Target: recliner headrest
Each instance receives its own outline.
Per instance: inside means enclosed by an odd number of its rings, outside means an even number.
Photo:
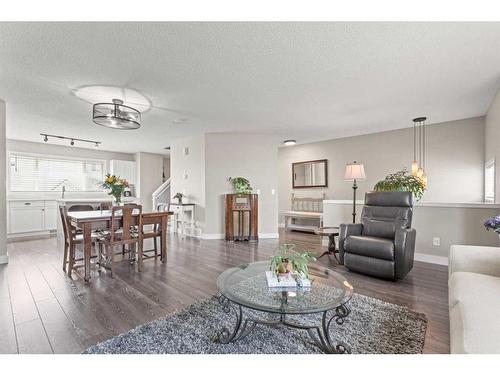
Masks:
[[[412,198],[412,192],[403,192],[395,191],[393,192],[369,192],[365,194],[365,205],[370,206],[381,206],[404,207],[413,207]]]

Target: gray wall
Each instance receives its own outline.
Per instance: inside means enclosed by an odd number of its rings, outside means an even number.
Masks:
[[[500,202],[500,90],[499,90],[493,100],[485,117],[485,161],[492,159],[496,159],[495,168],[495,198],[496,202]]]
[[[290,147],[281,147],[278,154],[279,188],[279,208],[280,212],[290,209],[290,196],[293,191],[298,196],[312,196],[319,197],[325,192],[328,199],[352,199],[352,183],[343,180],[345,164],[355,160],[364,164],[367,177],[366,181],[359,181],[358,197],[363,197],[365,192],[371,190],[376,182],[388,174],[404,168],[410,168],[413,156],[412,137],[412,130],[410,126],[405,129],[294,146]],[[474,118],[429,125],[427,129],[427,170],[429,185],[422,202],[483,202],[484,128],[484,117]],[[291,164],[295,162],[316,159],[328,159],[328,188],[304,189],[292,189]]]
[[[152,193],[162,184],[163,162],[163,155],[141,152],[136,154],[135,155],[137,174],[137,196],[140,197],[140,201],[143,207],[143,212],[153,212],[152,201]]]
[[[277,176],[278,152],[276,140],[268,135],[227,133],[206,134],[205,156],[206,194],[206,223],[205,234],[224,234],[224,209],[223,198],[224,194],[233,192],[232,185],[228,182],[228,177],[243,177],[248,178],[255,192],[259,192],[259,234],[269,237],[277,236],[278,230],[278,214],[277,195],[278,181]]]
[[[196,211],[195,215],[196,225],[203,231],[205,227],[205,139],[204,135],[195,135],[197,136],[187,137],[176,139],[171,142],[170,164],[171,182],[171,194],[172,196],[179,192],[187,196],[188,202],[196,204]],[[184,155],[184,148],[187,147],[189,151],[188,155]]]
[[[486,231],[483,225],[485,219],[499,214],[500,210],[497,205],[489,208],[487,204],[471,205],[456,205],[450,204],[449,206],[418,204],[414,208],[413,222],[412,226],[417,230],[416,245],[416,252],[420,254],[447,257],[449,249],[452,244],[498,246],[498,235],[492,231]],[[325,204],[324,221],[324,226],[337,226],[341,223],[351,222],[352,203],[331,203]],[[440,237],[440,245],[436,247],[433,243],[433,237]],[[362,200],[357,207],[358,221],[362,210]]]
[[[6,130],[6,107],[4,101],[0,100],[0,264],[8,262],[7,261],[6,234],[7,230],[6,201]]]
[[[213,133],[174,140],[171,144],[170,164],[171,170],[172,196],[177,192],[186,194],[189,202],[196,204],[196,223],[205,238],[220,238],[224,232],[223,194],[232,192],[232,187],[228,181],[229,177],[243,176],[249,179],[255,191],[260,190],[259,201],[259,234],[273,236],[277,235],[278,210],[277,203],[277,153],[276,140],[266,135],[226,133]],[[188,155],[184,155],[185,146],[189,151]]]

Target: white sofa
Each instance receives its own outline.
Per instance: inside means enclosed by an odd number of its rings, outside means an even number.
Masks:
[[[454,245],[450,247],[449,262],[449,304],[450,326],[450,353],[500,353],[500,247]]]

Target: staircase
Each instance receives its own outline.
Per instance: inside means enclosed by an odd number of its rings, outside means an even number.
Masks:
[[[157,205],[161,203],[166,204],[170,203],[171,191],[171,179],[169,178],[153,192],[152,197],[153,205],[153,209],[156,210]]]

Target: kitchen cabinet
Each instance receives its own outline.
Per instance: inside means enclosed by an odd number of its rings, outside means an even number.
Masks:
[[[44,201],[17,201],[15,202],[10,202],[9,213],[9,233],[19,233],[43,231],[44,227],[45,206]]]
[[[8,234],[17,234],[38,232],[47,231],[52,231],[57,229],[57,206],[56,201],[34,200],[27,200],[23,201],[17,200],[9,201],[8,220]]]
[[[45,201],[44,222],[44,229],[47,230],[56,230],[57,228],[58,212],[56,201]]]

